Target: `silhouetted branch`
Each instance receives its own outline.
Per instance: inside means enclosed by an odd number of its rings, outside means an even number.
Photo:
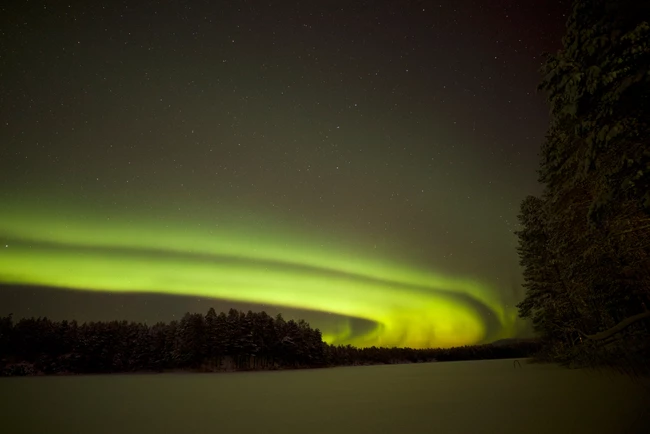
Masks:
[[[603,340],[608,338],[622,331],[631,325],[637,322],[646,318],[650,318],[650,310],[646,310],[639,314],[626,318],[616,325],[604,331],[590,335],[582,333],[585,337],[591,340]]]

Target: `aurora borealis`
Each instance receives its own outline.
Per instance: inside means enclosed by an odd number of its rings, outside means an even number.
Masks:
[[[48,285],[59,287],[101,291],[131,291],[191,295],[237,301],[247,301],[324,311],[372,321],[377,326],[371,333],[356,337],[352,342],[365,345],[409,345],[417,347],[479,342],[486,334],[484,319],[480,316],[481,310],[494,312],[501,333],[511,330],[514,318],[491,299],[487,288],[471,280],[456,279],[401,267],[388,263],[347,256],[328,248],[318,248],[318,240],[294,242],[289,235],[276,234],[272,237],[243,231],[204,229],[187,221],[179,225],[164,223],[153,224],[151,219],[118,218],[108,222],[106,216],[94,216],[68,206],[63,208],[66,212],[51,212],[53,206],[24,210],[17,204],[10,207],[18,213],[3,215],[0,232],[7,237],[0,274],[5,283]],[[325,335],[330,342],[346,342],[352,338],[344,331],[342,335]]]
[[[541,0],[521,9],[516,2],[498,2],[488,7],[467,1],[430,5],[426,2],[316,3],[271,5],[254,2],[199,3],[94,5],[85,3],[2,6],[13,22],[1,44],[3,80],[0,140],[0,303],[22,315],[61,315],[61,304],[33,305],[33,298],[7,299],[10,288],[30,293],[32,287],[81,293],[144,293],[149,301],[141,317],[168,320],[168,312],[156,312],[157,296],[178,295],[177,316],[188,309],[188,300],[202,300],[201,304],[237,302],[301,310],[303,317],[321,328],[328,342],[360,345],[427,347],[473,344],[522,333],[514,305],[522,298],[513,232],[519,200],[536,189],[536,154],[547,119],[542,97],[534,93],[541,53],[558,45],[563,22],[561,7],[544,15],[556,30],[536,23]],[[88,311],[88,301],[66,299],[81,316]],[[360,332],[343,319],[368,321],[373,326]],[[314,312],[334,314],[326,321]]]

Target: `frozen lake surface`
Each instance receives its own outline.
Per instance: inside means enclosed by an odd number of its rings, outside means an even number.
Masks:
[[[215,433],[314,434],[321,433],[350,434],[434,433],[439,434],[470,433],[554,433],[647,433],[650,425],[650,388],[615,375],[605,375],[565,369],[549,365],[523,364],[515,369],[512,360],[480,361],[336,368],[312,370],[218,374],[161,374],[10,378],[0,379],[0,431],[8,433],[81,434]]]

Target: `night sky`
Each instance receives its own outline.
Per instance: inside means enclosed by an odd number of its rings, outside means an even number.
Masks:
[[[516,217],[521,198],[541,191],[537,181],[538,152],[548,123],[548,106],[536,89],[544,53],[559,49],[569,4],[559,1],[246,1],[9,2],[0,6],[0,315],[48,316],[54,319],[169,321],[188,311],[235,308],[283,312],[286,318],[303,318],[322,330],[328,342],[362,345],[446,346],[468,344],[527,334],[527,326],[517,320],[515,304],[523,298],[516,248]]]

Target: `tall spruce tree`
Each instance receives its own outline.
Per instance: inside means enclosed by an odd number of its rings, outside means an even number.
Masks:
[[[632,357],[644,359],[649,356],[650,280],[650,3],[636,1],[576,0],[568,22],[562,50],[549,57],[542,71],[544,76],[540,89],[546,93],[551,107],[551,123],[541,150],[540,181],[545,185],[542,198],[527,198],[522,204],[520,218],[519,251],[527,292],[519,308],[521,317],[532,318],[536,331],[546,338],[550,355],[557,360],[582,364],[625,363]]]

